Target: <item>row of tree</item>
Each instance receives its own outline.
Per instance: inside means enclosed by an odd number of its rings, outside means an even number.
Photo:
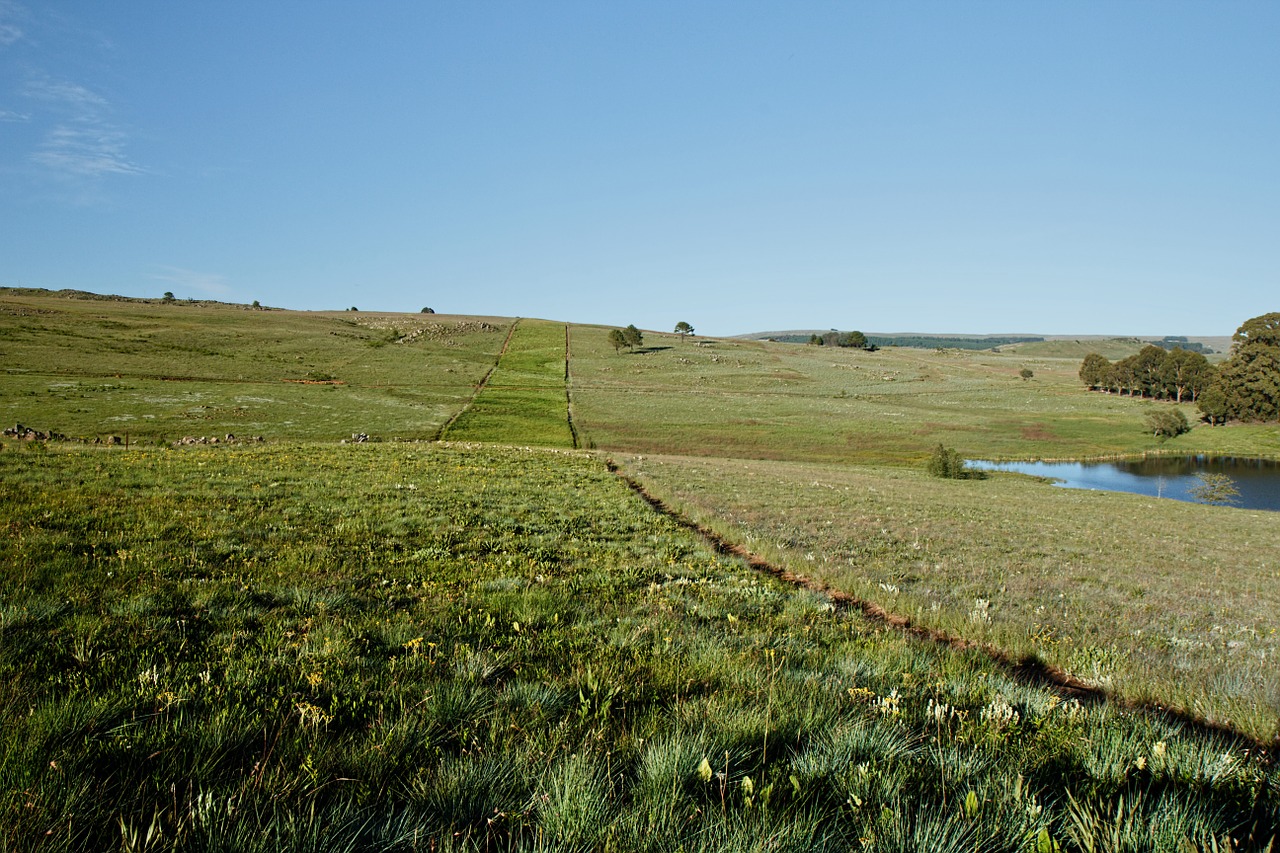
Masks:
[[[1280,313],[1269,313],[1246,321],[1233,336],[1232,356],[1216,368],[1200,353],[1177,348],[1166,350],[1154,345],[1145,346],[1139,353],[1113,363],[1095,352],[1086,356],[1079,371],[1080,378],[1090,389],[1183,402],[1196,402],[1206,421],[1216,424],[1232,421],[1280,421]]]
[[[1171,399],[1177,402],[1194,401],[1208,388],[1216,372],[1203,354],[1178,348],[1166,350],[1154,345],[1146,345],[1140,352],[1113,363],[1100,354],[1091,353],[1083,360],[1079,373],[1080,379],[1092,390],[1160,399]]]

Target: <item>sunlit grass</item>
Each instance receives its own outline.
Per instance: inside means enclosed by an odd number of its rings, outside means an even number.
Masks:
[[[866,352],[728,341],[701,342],[648,332],[642,351],[614,353],[603,329],[521,319],[495,366],[510,320],[345,312],[329,315],[7,297],[0,304],[0,418],[77,435],[130,434],[130,450],[5,441],[0,463],[0,840],[4,849],[883,850],[1228,849],[1263,849],[1276,831],[1280,779],[1257,745],[1107,705],[1086,706],[1017,682],[984,657],[921,644],[842,612],[823,596],[757,575],[650,508],[590,454],[457,443],[335,444],[355,431],[389,439],[445,437],[520,446],[571,447],[570,405],[579,445],[702,458],[617,458],[673,505],[773,561],[950,632],[1039,657],[1128,697],[1178,705],[1261,737],[1275,733],[1275,534],[1268,514],[1052,490],[1020,477],[944,482],[926,478],[919,463],[940,440],[970,456],[1064,456],[1191,448],[1280,455],[1274,428],[1201,429],[1162,445],[1146,435],[1142,417],[1151,403],[1082,391],[1076,359],[1041,353]],[[161,438],[264,433],[267,445],[158,449]]]
[[[1280,565],[1275,559],[1280,540],[1273,513],[1211,507],[1112,493],[1059,489],[1018,475],[998,475],[982,481],[941,481],[917,471],[667,457],[618,458],[653,491],[729,538],[781,565],[925,624],[964,637],[990,641],[1014,654],[1032,654],[1083,679],[1134,698],[1175,705],[1266,738],[1275,737],[1280,716],[1274,661],[1280,653]]]
[[[485,386],[471,403],[446,430],[443,437],[452,440],[502,443],[557,447],[571,447],[575,441],[569,428],[566,386],[566,329],[565,325],[533,320],[521,320],[512,335],[505,351]]]
[[[958,655],[838,612],[823,597],[756,574],[649,508],[595,458],[571,452],[389,443],[376,445],[0,452],[1,560],[0,589],[0,839],[14,849],[430,849],[946,849],[1023,850],[1042,834],[1072,851],[1093,831],[1101,838],[1122,799],[1127,833],[1169,841],[1273,834],[1277,774],[1239,742],[1060,698],[1010,681],[980,655]]]
[[[20,423],[77,437],[130,436],[132,441],[176,440],[185,436],[337,439],[359,432],[381,437],[428,438],[468,400],[474,385],[492,365],[510,321],[435,315],[390,315],[249,310],[245,307],[77,300],[0,294],[0,350],[5,377],[0,386],[0,423]]]
[[[647,351],[615,353],[601,329],[575,326],[573,367],[576,422],[598,447],[616,451],[883,465],[919,465],[939,441],[972,458],[1073,458],[1149,452],[1211,452],[1280,456],[1280,433],[1267,426],[1198,427],[1175,439],[1162,441],[1150,435],[1143,420],[1151,407],[1170,405],[1086,391],[1078,379],[1079,359],[951,350],[885,349],[877,352],[740,340],[684,341],[673,335],[647,334]],[[1034,378],[1026,382],[1018,375],[1023,366],[1033,370]],[[1195,406],[1185,406],[1190,421],[1197,421]]]

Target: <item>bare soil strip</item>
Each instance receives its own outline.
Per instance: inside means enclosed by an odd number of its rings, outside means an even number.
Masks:
[[[570,371],[571,349],[570,326],[565,324],[565,356],[564,387],[566,403],[566,415],[573,448],[580,449],[579,437],[573,420],[572,405],[572,400],[570,388]]]
[[[486,387],[490,378],[499,365],[508,348],[510,342],[519,323],[519,318],[513,321],[503,342],[493,364],[475,386],[472,394],[468,399],[437,431],[432,440],[437,441],[443,440],[444,436],[462,414],[466,412]]]
[[[1268,765],[1274,764],[1280,755],[1280,737],[1267,745],[1226,725],[1207,721],[1186,711],[1151,703],[1133,701],[1081,680],[1030,655],[1018,658],[991,644],[977,642],[914,623],[908,617],[888,612],[880,606],[773,564],[675,510],[621,470],[612,459],[606,459],[606,466],[655,510],[705,539],[718,553],[742,559],[750,568],[827,597],[838,610],[857,612],[868,620],[900,630],[914,637],[958,651],[975,651],[984,654],[1014,679],[1026,685],[1050,689],[1059,695],[1085,703],[1108,702],[1122,709],[1154,714],[1203,732],[1227,736],[1250,744],[1261,751]]]

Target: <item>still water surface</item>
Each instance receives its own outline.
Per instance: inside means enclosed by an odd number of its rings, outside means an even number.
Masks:
[[[981,470],[1010,471],[1057,479],[1062,487],[1118,491],[1186,501],[1195,501],[1189,490],[1200,484],[1197,473],[1223,473],[1231,478],[1240,494],[1233,505],[1244,508],[1280,511],[1280,462],[1251,458],[1188,456],[1184,457],[1155,457],[1144,459],[1101,462],[1007,462],[997,463],[980,460],[969,460],[969,467]]]

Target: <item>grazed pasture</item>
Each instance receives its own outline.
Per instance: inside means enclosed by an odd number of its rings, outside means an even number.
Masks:
[[[988,641],[1016,655],[1031,655],[1130,699],[1171,705],[1269,741],[1280,732],[1280,681],[1276,680],[1280,645],[1280,532],[1274,513],[1205,506],[1113,493],[1055,489],[1029,477],[1000,474],[985,480],[938,481],[919,471],[769,462],[653,456],[617,458],[627,472],[690,517],[778,565],[955,636]]]
[[[186,436],[263,435],[268,438],[338,439],[358,433],[389,437],[428,438],[468,399],[476,382],[493,364],[511,320],[492,318],[338,312],[330,314],[251,310],[242,306],[93,301],[49,297],[3,295],[0,299],[0,424],[22,423],[78,437],[130,436],[147,442],[176,440]]]
[[[1276,829],[1278,771],[1246,743],[1018,684],[983,656],[952,653],[838,611],[827,601],[718,556],[692,533],[653,511],[591,455],[433,444],[295,445],[250,448],[84,449],[0,453],[0,560],[0,838],[8,849],[463,850],[849,850],[1084,850],[1113,834],[1132,849],[1174,850],[1232,836],[1254,845]]]
[[[129,433],[129,448],[4,441],[0,467],[0,844],[13,849],[458,849],[1264,850],[1280,826],[1280,781],[1267,740],[1277,733],[1275,531],[1267,514],[1054,490],[1024,477],[948,482],[925,479],[920,461],[940,440],[971,456],[1065,456],[1196,449],[1280,455],[1274,427],[1202,428],[1164,444],[1144,434],[1146,402],[1085,392],[1074,378],[1078,360],[1042,353],[864,352],[647,334],[643,351],[615,354],[602,327],[433,315],[253,311],[234,306],[86,302],[6,293],[0,300],[0,419],[81,436]],[[1032,687],[980,652],[956,653],[862,620],[822,596],[755,573],[648,506],[604,467],[609,457],[686,515],[773,562],[932,626],[1046,660],[1131,700],[1174,705],[1236,730],[1234,735]],[[262,433],[260,446],[171,447],[178,436]],[[356,431],[373,435],[372,444],[338,444]]]
[[[647,335],[645,351],[614,353],[601,330],[574,329],[573,400],[582,431],[596,447],[614,451],[888,466],[919,465],[940,441],[972,458],[1077,458],[1153,452],[1207,452],[1280,456],[1280,431],[1268,426],[1199,427],[1175,439],[1162,441],[1148,434],[1144,417],[1153,407],[1170,405],[1084,391],[1078,379],[1079,359],[951,350],[888,349],[877,352],[739,340],[684,341],[676,336]],[[1029,382],[1019,378],[1023,366],[1035,373]],[[1190,421],[1197,421],[1194,406],[1184,406]]]

